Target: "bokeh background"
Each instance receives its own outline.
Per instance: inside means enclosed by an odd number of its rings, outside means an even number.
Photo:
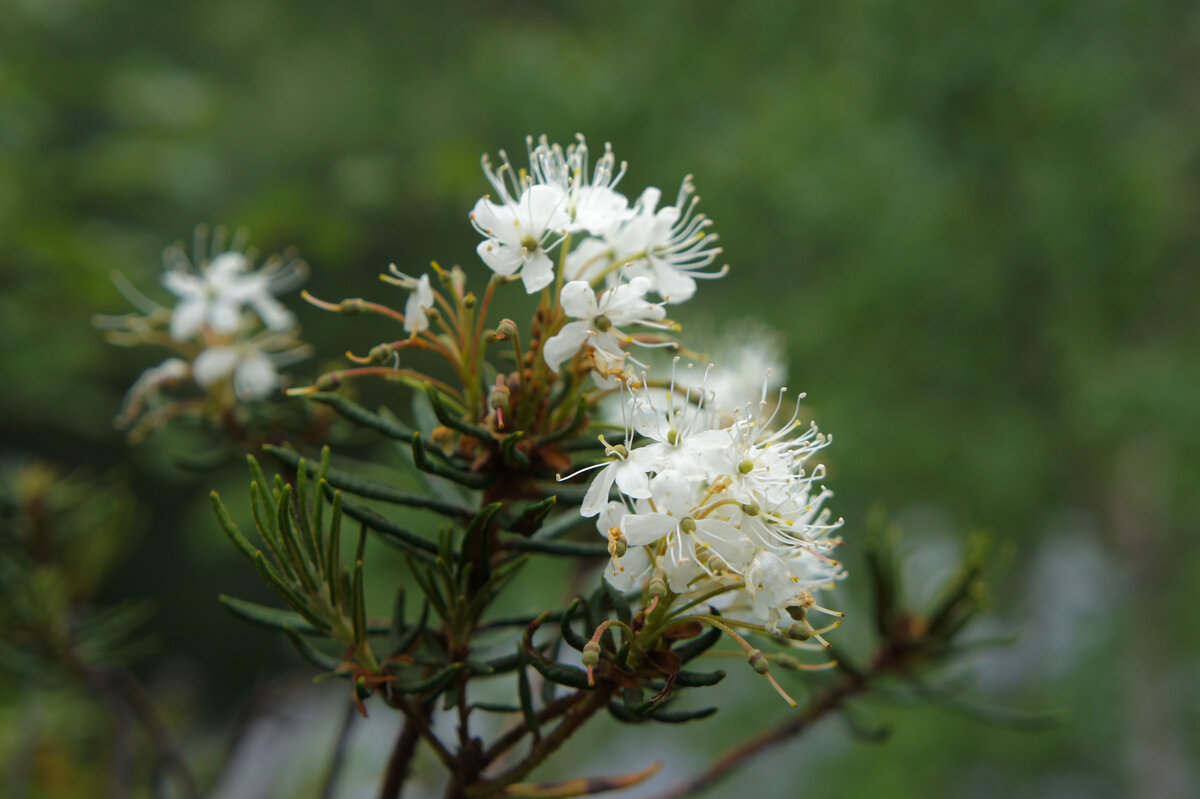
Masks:
[[[714,0],[586,3],[444,2],[5,0],[0,14],[0,456],[125,475],[141,504],[133,544],[103,590],[104,598],[151,597],[159,610],[147,627],[160,645],[135,666],[165,705],[201,769],[214,770],[231,735],[239,772],[217,787],[220,796],[312,795],[305,759],[329,746],[342,713],[341,694],[320,693],[285,644],[226,615],[214,599],[220,591],[263,599],[254,576],[210,520],[206,490],[239,495],[247,479],[240,465],[199,476],[170,468],[168,439],[130,449],[110,425],[127,386],[162,354],[105,345],[90,317],[127,310],[107,276],[114,268],[160,299],[158,252],[202,222],[247,227],[263,253],[295,245],[312,266],[309,290],[328,298],[391,293],[375,277],[390,261],[415,272],[433,259],[482,275],[466,213],[486,187],[477,164],[482,151],[523,153],[526,133],[609,142],[628,164],[627,193],[693,174],[733,271],[681,310],[683,322],[711,332],[749,316],[777,330],[786,347],[790,382],[835,441],[827,456],[848,543],[847,604],[862,606],[853,572],[868,507],[881,503],[903,527],[918,581],[949,564],[970,529],[992,530],[1014,552],[984,633],[1022,632],[1014,645],[973,658],[958,674],[981,700],[1012,707],[1065,709],[1064,723],[1040,733],[990,727],[932,708],[863,707],[866,718],[892,728],[886,744],[859,744],[837,720],[744,771],[712,796],[752,787],[766,797],[1186,797],[1200,794],[1200,553],[1194,544],[1200,496],[1200,5],[1182,1],[1096,0],[736,3]],[[33,775],[31,796],[92,796],[106,769],[106,714],[69,690],[32,692],[7,675],[0,684],[0,757]],[[737,737],[789,712],[761,684],[747,682],[715,721],[651,738],[615,726],[574,750],[566,766],[593,773],[645,766],[647,739],[678,775]],[[320,362],[383,340],[378,327],[297,308]],[[344,796],[371,796],[389,741],[375,718],[360,730]]]

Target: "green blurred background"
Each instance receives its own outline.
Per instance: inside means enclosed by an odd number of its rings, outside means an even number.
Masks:
[[[894,725],[884,746],[854,743],[837,722],[742,773],[765,796],[1189,797],[1200,793],[1200,555],[1191,540],[1200,516],[1200,88],[1200,4],[1175,0],[849,2],[375,2],[8,0],[0,3],[0,426],[3,456],[128,473],[145,507],[139,543],[108,587],[108,598],[153,596],[160,651],[137,665],[158,692],[174,696],[194,741],[219,740],[231,716],[297,662],[277,641],[228,617],[215,602],[217,592],[264,596],[208,516],[207,488],[237,495],[247,479],[241,466],[199,477],[170,470],[163,440],[130,450],[110,425],[126,387],[162,353],[111,348],[91,326],[91,315],[127,310],[107,276],[115,268],[158,297],[158,251],[202,222],[246,226],[263,253],[295,245],[313,268],[308,287],[320,297],[388,296],[375,276],[391,261],[413,273],[433,259],[482,274],[466,212],[486,187],[477,164],[482,151],[523,153],[526,133],[567,142],[577,130],[629,162],[626,193],[657,184],[668,194],[692,172],[733,271],[680,311],[699,330],[750,316],[779,330],[787,346],[791,384],[836,443],[827,451],[836,512],[846,517],[849,604],[855,608],[856,541],[871,503],[883,503],[905,527],[914,569],[936,572],[972,528],[988,529],[1014,545],[1013,567],[999,586],[992,632],[1022,629],[1020,642],[961,669],[980,697],[1010,706],[1067,708],[1065,724],[1037,734],[989,728],[931,709],[872,707],[870,716]],[[754,685],[717,721],[675,734],[665,755],[680,769],[787,710]],[[383,340],[382,327],[299,308],[307,336],[328,360]],[[27,728],[18,684],[0,688],[8,753]],[[637,759],[633,732],[608,743]],[[591,771],[615,769],[610,757],[589,761]],[[64,783],[58,795],[93,795]]]

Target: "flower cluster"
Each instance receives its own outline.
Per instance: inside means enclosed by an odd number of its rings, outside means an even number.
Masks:
[[[210,395],[215,392],[244,403],[264,399],[282,386],[281,368],[307,356],[307,348],[299,342],[296,319],[274,296],[300,284],[307,270],[302,261],[275,256],[256,271],[241,234],[228,243],[220,229],[209,239],[204,229],[199,229],[191,258],[178,243],[164,251],[163,286],[179,299],[171,309],[141,294],[119,274],[115,279],[118,286],[140,313],[98,318],[96,323],[107,330],[111,342],[124,345],[150,343],[165,345],[177,354],[144,372],[129,391],[117,423],[124,427],[140,417],[147,404],[156,400],[163,390],[191,382]]]
[[[821,637],[804,615],[809,608],[832,613],[817,605],[814,592],[844,577],[842,568],[828,553],[841,542],[831,534],[841,525],[823,505],[832,492],[816,485],[824,476],[824,467],[805,468],[811,456],[831,442],[813,423],[805,427],[798,420],[799,405],[789,420],[775,426],[784,393],[771,410],[765,396],[740,408],[724,409],[706,388],[694,396],[669,390],[662,404],[644,387],[631,390],[625,444],[605,445],[609,459],[593,479],[581,508],[583,516],[598,516],[597,528],[608,540],[611,560],[604,576],[620,591],[659,578],[672,593],[724,597],[728,608],[746,609],[771,630],[800,638]],[[614,484],[622,501],[606,501]]]
[[[558,249],[558,301],[569,322],[547,341],[543,354],[548,367],[555,372],[577,355],[583,357],[600,384],[610,387],[629,378],[627,345],[634,343],[651,346],[665,342],[660,334],[631,334],[621,328],[633,325],[658,330],[676,329],[666,319],[664,305],[681,303],[694,296],[697,278],[720,277],[726,270],[704,271],[719,255],[715,234],[709,233],[710,220],[695,211],[697,200],[690,177],[684,179],[674,205],[659,208],[662,192],[653,186],[644,190],[633,203],[615,188],[625,173],[625,164],[618,166],[609,145],[589,174],[589,151],[583,136],[565,149],[542,138],[528,141],[530,169],[517,171],[503,151],[499,168],[483,157],[483,168],[496,194],[479,199],[470,215],[474,226],[484,237],[477,250],[484,263],[498,275],[520,277],[529,294],[548,288],[555,279],[555,265],[551,255]],[[647,300],[648,295],[658,296],[659,302]]]

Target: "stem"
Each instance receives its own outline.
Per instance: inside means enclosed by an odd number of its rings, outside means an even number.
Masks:
[[[606,705],[616,688],[614,683],[605,683],[590,693],[587,699],[581,704],[573,706],[566,712],[564,720],[549,734],[536,743],[522,762],[493,781],[478,783],[465,791],[465,795],[472,797],[482,797],[496,794],[506,787],[523,779],[555,751],[598,710]]]
[[[683,799],[713,786],[729,772],[742,765],[745,761],[802,733],[826,715],[838,709],[850,698],[868,692],[877,678],[893,671],[902,672],[909,658],[908,652],[889,641],[881,646],[868,668],[861,671],[844,667],[842,678],[810,701],[799,715],[728,750],[706,770],[652,799]]]
[[[334,747],[333,757],[330,763],[320,794],[321,799],[333,799],[337,782],[342,770],[348,746],[350,730],[357,715],[357,708],[353,702],[347,702]]]
[[[157,752],[159,761],[176,773],[184,796],[188,799],[200,799],[200,792],[180,748],[144,689],[133,674],[123,667],[117,667],[107,670],[95,669],[79,662],[68,654],[68,660],[98,692],[117,697],[127,705],[133,716],[142,726]]]
[[[522,721],[494,742],[484,754],[484,760],[490,763],[519,742],[530,731],[527,725]],[[587,692],[581,690],[567,695],[544,707],[536,713],[535,718],[539,725],[560,716],[587,696]]]
[[[379,795],[380,799],[399,799],[408,774],[410,765],[415,753],[420,734],[416,725],[406,718],[390,755]]]

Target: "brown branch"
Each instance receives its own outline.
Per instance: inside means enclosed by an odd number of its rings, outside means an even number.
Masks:
[[[465,796],[480,797],[492,795],[523,779],[553,753],[585,722],[598,710],[606,705],[616,689],[615,683],[604,683],[588,693],[586,701],[569,707],[562,722],[551,732],[534,745],[525,759],[508,771],[493,780],[478,783],[465,791]]]
[[[523,720],[494,742],[484,755],[485,762],[490,763],[521,740],[530,730]],[[547,705],[535,714],[535,720],[540,725],[563,714],[585,697],[589,693],[582,690],[562,697]]]
[[[654,799],[681,799],[708,788],[749,759],[802,733],[826,715],[838,709],[851,697],[870,691],[876,678],[890,672],[903,670],[911,655],[911,650],[888,641],[883,645],[867,669],[861,671],[845,668],[841,679],[811,700],[799,715],[728,750],[701,773],[677,785]]]
[[[400,799],[404,784],[407,778],[411,762],[415,754],[417,744],[420,738],[420,733],[416,726],[406,718],[388,761],[383,784],[380,790],[380,799]]]
[[[348,746],[350,731],[354,721],[358,714],[356,705],[352,702],[347,702],[343,717],[335,743],[333,756],[326,775],[320,795],[321,799],[334,799],[336,784],[342,770]]]

